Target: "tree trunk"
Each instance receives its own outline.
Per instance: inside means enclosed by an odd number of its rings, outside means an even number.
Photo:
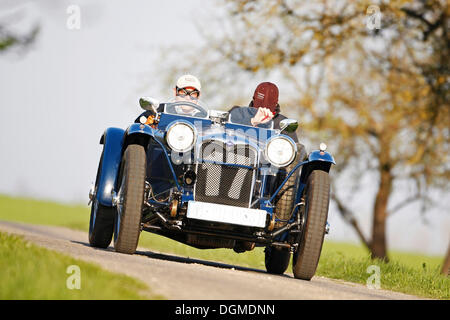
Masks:
[[[441,272],[444,275],[448,276],[450,273],[450,243],[447,251],[446,258],[445,258]]]
[[[380,182],[378,191],[376,197],[374,207],[373,225],[372,228],[373,230],[371,246],[371,255],[372,259],[377,258],[385,260],[388,260],[387,254],[386,237],[385,230],[386,232],[387,206],[392,186],[392,176],[390,166],[385,163],[389,162],[380,162]]]

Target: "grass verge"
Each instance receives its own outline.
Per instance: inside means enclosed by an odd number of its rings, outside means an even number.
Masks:
[[[150,294],[147,286],[130,277],[108,272],[95,265],[52,251],[34,245],[24,240],[20,237],[0,232],[0,281],[1,285],[0,294],[0,300],[69,300],[74,299],[78,300],[129,299],[149,299],[160,298]],[[75,279],[79,274],[79,289],[75,288],[78,280]],[[72,270],[69,266],[77,266],[79,271]]]
[[[375,272],[375,268],[379,270],[380,288],[429,298],[442,299],[450,299],[450,278],[444,276],[440,274],[442,258],[431,257],[419,255],[400,253],[394,251],[389,253],[390,261],[387,263],[383,261],[370,259],[370,254],[364,248],[355,246],[343,245],[341,249],[339,244],[326,242],[323,248],[317,272],[318,275],[336,279],[340,279],[361,284],[373,283],[370,278]]]
[[[445,299],[450,299],[450,278],[442,276],[439,272],[444,257],[437,257],[393,251],[389,251],[390,263],[370,259],[369,254],[362,246],[325,241],[316,275],[358,283],[365,284],[372,273],[367,271],[369,266],[374,265],[380,267],[380,281],[381,289],[391,290],[430,298]],[[15,198],[0,195],[0,220],[4,220],[46,225],[63,226],[84,231],[88,230],[90,208],[83,206],[70,206],[35,200]],[[228,249],[199,250],[169,239],[149,233],[143,232],[140,238],[139,246],[155,251],[170,253],[181,256],[205,260],[209,260],[258,269],[264,269],[264,255],[263,248],[257,248],[253,251],[240,254]],[[291,266],[287,272],[291,272]]]

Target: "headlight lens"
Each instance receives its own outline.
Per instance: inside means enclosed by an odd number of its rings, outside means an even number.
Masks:
[[[166,140],[169,146],[173,151],[178,152],[184,152],[189,150],[193,147],[195,140],[196,136],[194,127],[188,124],[179,122],[170,126],[167,132],[166,136]]]
[[[279,167],[283,167],[288,165],[294,160],[296,152],[296,147],[294,143],[285,137],[277,137],[270,140],[267,145],[265,153],[267,158],[272,165]]]

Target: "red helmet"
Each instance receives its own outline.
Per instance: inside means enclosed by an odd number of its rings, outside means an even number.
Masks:
[[[264,82],[259,84],[255,90],[253,97],[253,107],[258,108],[260,107],[269,108],[275,115],[276,111],[278,103],[279,91],[276,85],[272,83],[268,82]]]

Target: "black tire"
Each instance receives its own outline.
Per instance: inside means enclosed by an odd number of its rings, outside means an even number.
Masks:
[[[98,201],[96,196],[92,201],[90,218],[89,229],[89,242],[91,246],[101,248],[106,248],[110,245],[112,238],[114,230],[114,220],[115,216],[114,212],[114,208],[102,205]],[[97,173],[95,185],[95,190],[97,190],[100,178],[103,159],[103,152],[102,152]]]
[[[288,267],[290,259],[290,251],[286,249],[280,249],[272,247],[265,247],[265,264],[267,272],[273,274],[280,274],[280,275],[284,273]]]
[[[94,199],[92,204],[91,211],[89,233],[89,242],[91,246],[101,248],[107,248],[110,244],[112,239],[114,228],[114,212],[115,212],[114,208],[101,205],[96,198]]]
[[[121,165],[118,195],[119,199],[117,207],[114,231],[114,247],[117,252],[129,254],[134,254],[136,250],[141,229],[140,228],[142,213],[142,209],[144,197],[144,192],[146,173],[146,154],[144,148],[139,145],[129,145],[126,150],[123,156]]]
[[[295,278],[306,280],[310,280],[314,275],[319,261],[325,233],[325,228],[327,220],[330,196],[330,185],[328,172],[316,170],[309,175],[304,193],[305,197],[305,205],[306,225],[304,226],[298,249],[293,256],[293,272]]]

